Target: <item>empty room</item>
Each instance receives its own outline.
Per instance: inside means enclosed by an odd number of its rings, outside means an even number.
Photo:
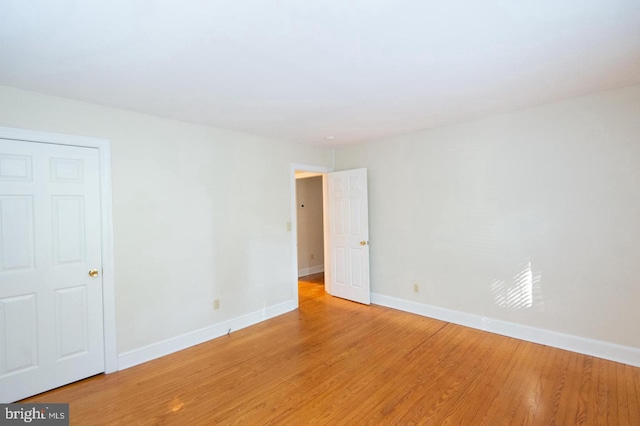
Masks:
[[[0,422],[41,422],[40,415],[77,425],[301,424],[640,425],[640,99],[640,3],[634,0],[501,1],[341,1],[307,2],[119,0],[104,2],[0,0],[0,404]]]

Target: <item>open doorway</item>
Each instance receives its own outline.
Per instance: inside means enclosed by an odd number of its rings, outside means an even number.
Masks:
[[[311,177],[318,174],[322,176],[323,250],[324,290],[330,295],[369,305],[370,303],[369,258],[369,240],[367,182],[367,170],[363,168],[334,172],[329,168],[291,164],[291,215],[293,223],[288,223],[287,228],[291,232],[293,249],[292,253],[293,293],[295,303],[298,304],[298,278],[300,273],[312,273],[314,268],[320,268],[319,264],[311,264],[311,252],[305,253],[301,263],[298,259],[298,211],[306,209],[298,201],[296,195],[297,190],[296,175]],[[300,173],[309,171],[312,175]],[[315,261],[317,253],[313,252]]]
[[[298,284],[321,286],[324,291],[324,282],[325,262],[324,255],[325,251],[324,240],[324,201],[323,174],[315,172],[297,171],[295,173],[296,223],[297,245],[297,258]]]
[[[290,168],[291,196],[291,222],[289,228],[291,232],[292,242],[294,249],[292,253],[293,257],[292,271],[293,277],[293,300],[298,304],[299,288],[298,279],[301,274],[319,272],[322,276],[322,290],[331,293],[330,285],[331,269],[328,261],[329,249],[328,241],[327,192],[327,182],[326,175],[334,170],[328,167],[291,163]],[[298,211],[303,208],[305,215],[313,206],[309,205],[307,200],[302,200],[299,204],[297,193],[297,180],[302,179],[313,178],[318,177],[322,183],[322,194],[321,201],[312,201],[316,208],[320,206],[322,213],[322,251],[318,252],[317,248],[313,248],[313,252],[306,250],[306,255],[300,257],[304,260],[298,261]],[[310,259],[313,253],[315,259]],[[298,207],[303,203],[305,207]]]
[[[323,218],[323,176],[316,173],[296,172],[296,209],[297,239],[298,267],[298,277],[301,277],[324,272],[324,241]]]

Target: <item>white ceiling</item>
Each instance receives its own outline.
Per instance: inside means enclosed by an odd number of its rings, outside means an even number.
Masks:
[[[231,0],[0,0],[0,84],[179,120],[227,128],[293,142],[330,145],[371,140],[623,86],[640,83],[640,0]]]

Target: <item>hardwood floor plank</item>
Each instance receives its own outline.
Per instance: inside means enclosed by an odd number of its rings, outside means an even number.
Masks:
[[[631,424],[630,412],[629,407],[629,396],[626,390],[625,365],[621,364],[614,363],[616,372],[616,387],[617,391],[618,413],[618,421],[622,424]]]
[[[500,341],[504,343],[505,347],[496,347],[496,351],[501,354],[497,365],[493,365],[494,374],[487,374],[491,379],[481,392],[483,393],[482,400],[490,395],[491,403],[484,411],[484,415],[481,421],[473,421],[469,424],[483,424],[492,425],[497,423],[506,424],[526,424],[522,421],[518,423],[515,418],[519,415],[524,419],[526,417],[528,405],[523,405],[523,400],[528,397],[527,393],[538,388],[536,382],[531,383],[531,378],[537,378],[537,371],[531,363],[535,363],[544,359],[536,355],[542,350],[538,345],[532,345],[525,342],[517,342],[517,346],[514,346],[512,341],[500,337]]]
[[[608,424],[621,424],[619,421],[619,407],[618,403],[620,398],[618,394],[617,378],[616,369],[616,363],[611,362],[607,362],[607,379],[608,383],[607,390],[609,403],[608,404],[609,409],[607,419]]]
[[[575,424],[575,411],[577,404],[579,393],[576,388],[580,374],[577,364],[578,358],[574,353],[566,353],[567,359],[564,367],[562,387],[558,389],[557,395],[558,399],[557,412],[558,424]]]
[[[597,389],[596,387],[597,394],[597,398],[595,401],[595,409],[597,414],[596,419],[598,424],[608,424],[610,397],[608,389],[608,361],[600,359],[595,360],[598,366]]]
[[[640,378],[634,376],[634,368],[628,365],[624,365],[625,370],[623,375],[625,380],[625,392],[629,399],[629,418],[631,422],[634,419],[640,419],[640,394],[637,389],[640,387]]]
[[[564,425],[640,424],[640,368],[629,366],[501,336],[373,305],[366,306],[331,297],[324,292],[321,274],[301,280],[299,309],[177,353],[114,374],[97,376],[24,400],[30,402],[69,402],[71,425],[215,425],[294,424],[341,425],[365,424]]]

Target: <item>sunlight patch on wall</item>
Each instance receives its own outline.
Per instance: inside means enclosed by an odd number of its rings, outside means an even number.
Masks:
[[[495,303],[502,307],[512,311],[531,308],[535,305],[543,306],[544,305],[540,289],[541,273],[532,269],[531,259],[527,257],[527,260],[520,265],[516,274],[509,279],[505,280],[496,279],[491,284],[490,289],[494,297]]]

